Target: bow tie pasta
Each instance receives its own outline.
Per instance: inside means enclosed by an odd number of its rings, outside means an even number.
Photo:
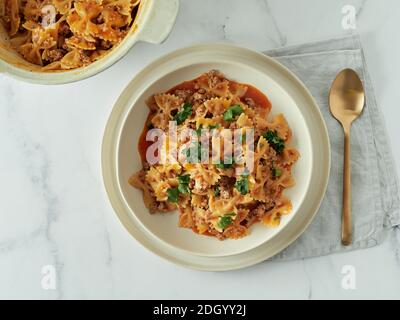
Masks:
[[[139,152],[142,159],[143,169],[133,175],[129,181],[131,185],[143,191],[143,200],[151,213],[179,210],[179,226],[191,229],[198,234],[212,236],[221,240],[229,238],[237,239],[248,235],[250,227],[259,221],[269,227],[279,226],[282,215],[290,214],[292,207],[291,201],[284,195],[284,190],[294,185],[291,169],[299,157],[299,152],[291,146],[292,132],[282,114],[270,116],[271,104],[266,96],[254,87],[229,80],[217,71],[210,71],[193,80],[185,82],[165,92],[155,94],[147,100],[150,113],[139,142]],[[167,133],[172,122],[176,124],[177,136],[190,128],[190,134],[174,140],[170,135],[160,143],[159,154],[166,154],[175,144],[177,151],[175,161],[165,161],[151,162],[148,157],[149,144],[146,137],[152,128]],[[240,170],[244,165],[233,144],[228,142],[232,131],[240,133],[240,146],[251,155],[252,170]],[[252,132],[249,136],[241,132]]]
[[[140,5],[141,0],[0,0],[0,20],[10,36],[11,45],[25,60],[42,67],[44,71],[53,70],[67,70],[85,66],[99,59],[111,49],[120,43],[132,28]]]

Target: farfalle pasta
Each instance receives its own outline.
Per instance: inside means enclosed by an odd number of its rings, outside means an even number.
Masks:
[[[122,41],[132,27],[138,12],[141,0],[0,0],[0,20],[10,36],[11,45],[25,60],[36,65],[43,67],[43,71],[60,70],[69,70],[85,66],[97,60]]]
[[[250,226],[260,221],[268,227],[278,227],[282,216],[290,213],[292,209],[291,201],[284,195],[284,190],[293,186],[295,182],[292,175],[292,168],[299,157],[299,152],[291,146],[292,132],[283,114],[270,116],[271,104],[266,96],[254,87],[229,80],[218,71],[210,71],[193,80],[185,82],[167,91],[153,95],[147,101],[150,113],[139,142],[139,151],[142,157],[143,169],[133,175],[129,181],[131,185],[143,191],[144,201],[151,213],[169,212],[179,208],[179,226],[191,229],[198,234],[212,236],[222,240],[227,238],[236,239],[249,235]],[[174,124],[179,138],[168,135],[165,139],[148,141],[149,134],[152,129],[167,133],[171,128]],[[149,153],[155,141],[159,142],[158,161],[149,160]],[[243,153],[237,153],[235,144],[230,141],[236,139],[230,132],[238,132]],[[242,154],[251,155],[252,163],[251,170],[247,168],[241,158]],[[170,160],[166,154],[176,148],[176,161],[162,161],[159,159]],[[185,130],[190,130],[191,134],[184,135]],[[192,150],[197,151],[193,160]]]

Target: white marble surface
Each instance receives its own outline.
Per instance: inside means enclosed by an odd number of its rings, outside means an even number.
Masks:
[[[223,273],[205,273],[185,269],[164,261],[145,249],[128,235],[114,215],[102,185],[100,162],[100,150],[103,130],[114,102],[128,81],[145,65],[162,54],[194,42],[215,41],[226,41],[261,50],[334,36],[347,33],[341,26],[343,4],[353,4],[358,10],[357,30],[361,33],[378,101],[385,115],[395,158],[400,159],[399,101],[400,41],[397,34],[400,27],[400,3],[396,0],[373,1],[303,0],[299,1],[285,0],[181,0],[181,10],[175,27],[168,40],[160,46],[140,43],[121,61],[108,70],[90,79],[78,83],[51,87],[28,84],[0,75],[0,290],[0,298],[77,299],[100,298],[257,298],[314,298],[400,298],[400,231],[395,231],[383,245],[371,249],[299,261],[279,263],[264,263],[245,270]],[[55,265],[57,278],[56,290],[43,290],[41,268],[46,265]],[[356,269],[356,290],[342,289],[342,267],[350,264]],[[400,172],[400,160],[396,168]]]

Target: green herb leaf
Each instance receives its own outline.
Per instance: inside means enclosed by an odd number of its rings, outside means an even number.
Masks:
[[[229,169],[233,167],[233,164],[229,164],[222,163],[220,164],[216,164],[216,167],[220,169]]]
[[[242,175],[242,177],[247,178],[250,176],[250,173],[248,169],[246,168],[244,168]]]
[[[169,202],[174,203],[178,203],[179,197],[179,192],[178,188],[171,188],[167,190],[168,200]]]
[[[201,125],[200,124],[199,128],[196,129],[196,133],[198,137],[200,137],[202,132],[203,126]]]
[[[179,112],[174,116],[173,120],[177,122],[178,125],[182,124],[192,113],[192,105],[188,103],[185,103],[183,106],[183,110]]]
[[[218,124],[216,125],[209,125],[205,128],[202,126],[204,125],[200,125],[199,128],[196,129],[196,133],[198,137],[200,137],[203,129],[208,129],[211,130],[215,129],[220,128],[220,125]]]
[[[214,196],[217,197],[219,196],[221,192],[220,187],[218,184],[215,188],[214,192]]]
[[[280,177],[282,174],[282,170],[279,168],[273,167],[271,171],[272,171],[272,174],[274,178]]]
[[[227,162],[221,163],[220,164],[216,164],[216,167],[220,169],[229,169],[233,167],[234,163],[235,163],[234,158],[229,158]]]
[[[197,141],[193,142],[192,142],[190,146],[182,151],[186,155],[188,163],[199,163],[204,155],[205,158],[207,150],[202,147],[201,143],[200,143]]]
[[[179,192],[182,194],[186,194],[190,193],[190,190],[188,185],[184,184],[179,184],[178,187]]]
[[[183,194],[187,194],[190,193],[189,185],[190,179],[190,175],[182,175],[184,176],[179,176],[178,179],[179,183],[178,187],[178,191]]]
[[[279,154],[281,154],[283,151],[285,147],[285,143],[283,139],[279,137],[277,131],[268,130],[267,132],[263,134],[263,136],[269,143],[272,148]]]
[[[234,120],[235,117],[240,115],[244,112],[243,108],[239,105],[234,105],[226,110],[223,117],[224,120],[229,122]]]
[[[190,175],[181,175],[183,176],[179,176],[178,179],[179,183],[186,184],[188,184],[190,181]]]
[[[233,223],[233,219],[231,218],[235,217],[236,214],[232,212],[232,213],[227,214],[219,218],[218,225],[220,228],[224,230],[225,229]]]
[[[225,121],[232,121],[234,116],[233,117],[233,113],[232,110],[229,109],[224,113],[223,118]]]
[[[237,181],[235,184],[235,188],[243,195],[245,195],[249,192],[249,188],[248,175],[242,175],[242,179]]]

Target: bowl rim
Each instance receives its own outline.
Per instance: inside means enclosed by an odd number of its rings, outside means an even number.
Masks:
[[[148,65],[134,77],[121,94],[114,106],[105,129],[102,145],[102,171],[105,188],[113,208],[120,220],[129,233],[148,249],[162,257],[177,264],[200,270],[217,271],[237,269],[253,265],[267,259],[283,250],[298,238],[312,221],[323,199],[329,179],[331,155],[328,131],[320,110],[314,98],[298,77],[276,60],[261,53],[238,46],[224,43],[202,43],[179,49],[162,56]],[[294,83],[301,94],[307,99],[314,114],[319,123],[321,145],[324,150],[325,157],[324,168],[319,181],[320,193],[313,206],[312,213],[308,213],[307,217],[301,226],[285,243],[267,254],[258,252],[260,248],[266,245],[275,236],[259,245],[244,252],[228,256],[221,255],[217,256],[199,256],[189,251],[174,246],[155,236],[152,232],[145,234],[139,225],[132,227],[132,220],[123,213],[127,208],[124,198],[119,186],[118,169],[118,149],[121,131],[132,106],[126,107],[124,102],[130,94],[129,92],[131,87],[143,80],[150,71],[166,63],[171,59],[175,59],[181,55],[195,54],[202,50],[238,50],[254,56],[272,65]],[[242,256],[252,251],[255,257],[239,263],[233,261],[227,264],[214,262],[213,266],[207,265],[204,261],[219,260],[230,260],[235,257]],[[277,235],[281,234],[287,226],[285,226]],[[113,178],[110,173],[115,174]]]

